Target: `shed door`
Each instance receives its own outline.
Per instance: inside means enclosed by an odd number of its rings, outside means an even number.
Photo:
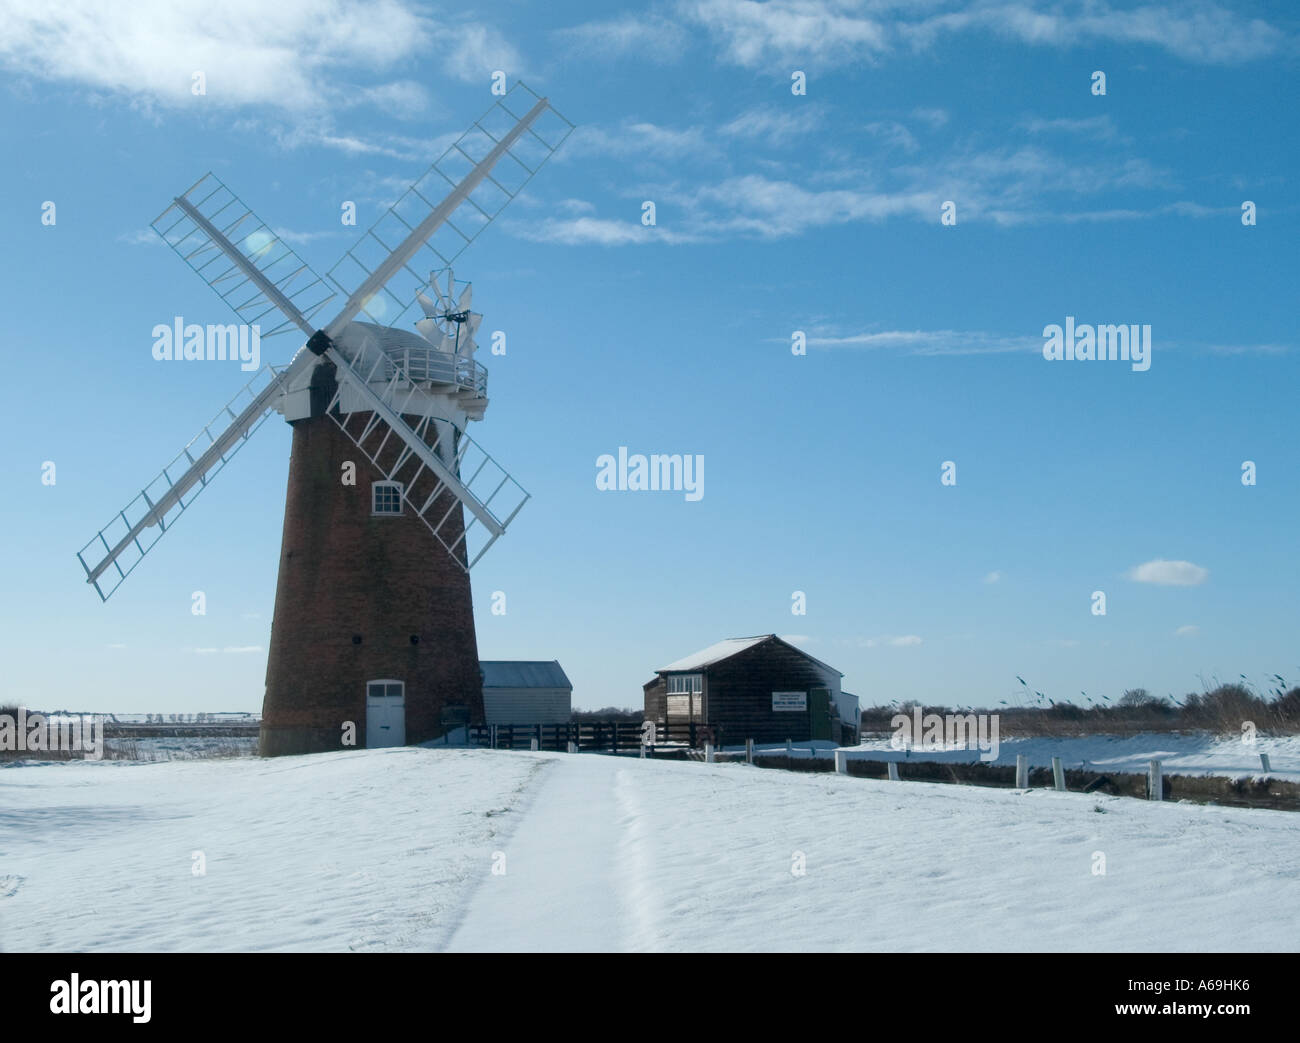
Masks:
[[[830,711],[830,690],[823,688],[814,688],[809,690],[810,740],[829,740],[833,739]]]
[[[391,680],[381,680],[367,682],[366,748],[383,748],[405,745],[404,682]]]

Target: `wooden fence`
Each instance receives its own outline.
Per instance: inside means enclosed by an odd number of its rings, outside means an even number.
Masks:
[[[714,741],[713,729],[696,722],[674,722],[656,725],[652,735],[640,721],[596,721],[538,725],[473,725],[468,728],[468,745],[496,749],[567,751],[572,743],[579,751],[596,751],[616,754],[639,753],[644,742],[648,756],[670,756]]]

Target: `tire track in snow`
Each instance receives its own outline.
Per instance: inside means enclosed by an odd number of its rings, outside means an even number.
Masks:
[[[634,768],[621,768],[616,774],[614,788],[618,811],[616,869],[627,935],[625,948],[640,951],[657,951],[661,946],[661,938],[657,926],[657,917],[663,913],[663,904],[654,885],[652,832],[654,819],[646,814],[640,798],[638,783],[639,774]]]

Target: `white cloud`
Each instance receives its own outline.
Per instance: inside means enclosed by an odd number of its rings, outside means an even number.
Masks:
[[[845,13],[841,3],[820,3],[813,0],[771,0],[764,4],[748,0],[687,0],[678,6],[684,17],[703,26],[719,45],[725,58],[734,64],[751,68],[766,64],[785,66],[811,58],[828,66],[869,59],[888,50],[887,30],[882,24],[871,19]]]
[[[902,124],[896,121],[874,121],[865,125],[865,129],[874,136],[880,139],[886,146],[900,149],[904,151],[913,152],[919,148],[919,143],[913,134]]]
[[[616,19],[587,23],[557,31],[555,35],[571,53],[589,58],[611,60],[632,56],[663,63],[676,60],[690,41],[690,36],[682,26],[660,15],[628,14]]]
[[[931,0],[909,3],[886,0],[770,0],[764,4],[746,0],[683,0],[676,6],[682,20],[700,25],[714,40],[724,60],[749,68],[796,68],[800,62],[828,68],[873,61],[904,48],[914,51],[927,50],[944,37],[992,33],[1026,45],[1064,49],[1090,46],[1100,41],[1160,48],[1186,61],[1213,64],[1244,62],[1281,53],[1290,42],[1287,34],[1271,25],[1208,0],[1187,4],[1148,4],[1118,9],[1105,0],[1026,0],[969,4],[962,0]]]
[[[257,104],[301,113],[350,103],[358,91],[370,91],[370,100],[411,105],[423,91],[416,83],[379,84],[349,83],[349,73],[362,73],[366,79],[409,58],[427,54],[435,37],[430,20],[400,0],[360,0],[347,4],[318,0],[229,0],[217,5],[204,0],[134,0],[129,4],[105,4],[96,0],[65,0],[53,5],[37,0],[5,0],[0,5],[0,66],[27,76],[129,95],[146,103],[214,110]],[[193,95],[194,72],[204,73],[206,94]],[[468,61],[478,52],[472,45],[454,61]]]
[[[1113,141],[1119,136],[1109,114],[1099,116],[1075,119],[1065,118],[1029,118],[1022,120],[1019,126],[1032,135],[1056,133],[1078,136],[1100,141]]]
[[[1199,634],[1201,628],[1197,625],[1185,625],[1177,628],[1175,632],[1176,636],[1193,636]]]
[[[644,226],[637,220],[615,220],[586,216],[562,219],[554,218],[533,224],[511,223],[507,228],[519,237],[533,241],[573,245],[617,246],[622,245],[674,244],[692,241],[687,235],[656,226]]]
[[[857,644],[869,648],[874,648],[882,646],[899,647],[914,647],[922,644],[922,637],[915,635],[901,635],[899,636],[883,636],[863,639],[859,639]]]
[[[1136,566],[1129,570],[1126,577],[1137,582],[1173,586],[1198,586],[1205,582],[1209,574],[1207,569],[1187,561],[1156,559]]]
[[[983,579],[984,584],[997,584],[1002,578],[1001,572],[996,570],[989,572]]]
[[[678,129],[647,122],[628,122],[610,129],[597,125],[584,125],[576,128],[558,154],[568,160],[594,156],[621,158],[652,157],[664,160],[716,158],[720,154],[718,146],[698,126]]]
[[[771,145],[779,145],[797,136],[818,130],[823,125],[825,113],[821,107],[811,104],[799,106],[797,110],[762,107],[748,110],[722,125],[719,132],[723,135],[732,138],[751,139]]]
[[[914,118],[927,124],[933,129],[938,129],[946,125],[949,120],[949,114],[945,109],[920,107],[912,110],[911,114]]]
[[[1007,336],[978,331],[933,330],[891,330],[839,336],[808,334],[807,346],[830,349],[849,348],[867,350],[895,350],[914,355],[957,355],[990,354],[1041,351],[1043,338],[1031,336]]]
[[[504,71],[511,82],[523,73],[523,63],[517,50],[493,27],[470,22],[461,22],[441,26],[432,32],[433,46],[428,52],[434,64],[465,83],[487,85],[493,72]]]

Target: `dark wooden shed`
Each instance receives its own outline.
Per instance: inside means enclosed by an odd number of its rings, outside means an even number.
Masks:
[[[842,673],[773,634],[727,639],[657,670],[655,678],[643,685],[645,718],[660,727],[695,722],[698,733],[721,745],[738,745],[751,738],[760,743],[827,740],[843,745],[858,743],[859,727],[858,699],[841,691]]]

